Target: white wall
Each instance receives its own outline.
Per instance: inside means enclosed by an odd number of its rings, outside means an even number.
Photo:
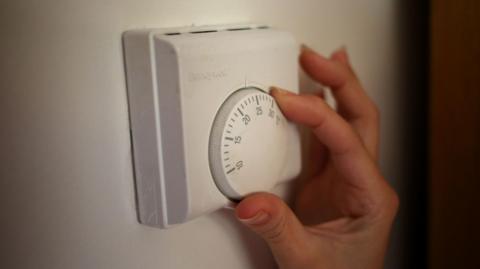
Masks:
[[[165,27],[195,24],[211,24],[254,21],[267,23],[292,31],[300,41],[327,54],[340,45],[346,45],[356,68],[368,91],[379,104],[383,116],[382,167],[388,178],[395,182],[402,177],[402,138],[399,134],[402,124],[400,71],[397,66],[400,50],[397,44],[395,1],[375,0],[362,1],[332,0],[291,1],[226,0],[184,1],[175,0],[95,1],[91,0],[39,1],[18,0],[0,2],[0,152],[1,268],[269,268],[273,263],[265,245],[235,222],[230,211],[221,211],[171,230],[160,230],[138,225],[136,218],[128,125],[128,115],[121,38],[122,31],[142,27]]]

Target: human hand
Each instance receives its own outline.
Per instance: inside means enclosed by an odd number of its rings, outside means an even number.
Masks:
[[[337,103],[337,111],[330,108],[320,95],[299,95],[276,88],[272,88],[272,93],[283,113],[290,121],[310,127],[317,140],[314,146],[315,154],[311,159],[315,164],[316,172],[300,189],[296,196],[295,213],[279,198],[273,194],[263,193],[252,194],[241,201],[236,208],[237,218],[267,242],[280,268],[288,269],[317,268],[382,268],[391,226],[399,204],[397,195],[380,173],[377,163],[379,114],[376,107],[366,94],[350,65],[346,51],[342,49],[333,53],[330,58],[325,58],[307,47],[303,47],[299,62],[308,75],[315,80],[331,88]]]

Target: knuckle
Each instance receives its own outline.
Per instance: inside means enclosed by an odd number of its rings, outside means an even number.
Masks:
[[[379,220],[383,222],[387,221],[389,222],[394,219],[398,211],[400,205],[400,201],[399,196],[395,190],[388,183],[384,177],[380,183],[379,192],[376,192],[375,199],[373,196],[371,202],[372,200],[370,211],[370,216],[374,219]]]
[[[386,194],[383,205],[383,210],[385,214],[389,218],[394,218],[396,215],[398,211],[400,205],[400,201],[399,196],[395,190],[391,187],[389,186],[386,192]]]
[[[314,120],[312,117],[311,127],[322,127],[328,118],[326,115],[330,113],[329,108],[325,105],[325,101],[321,98],[317,96],[312,96],[311,103],[311,104],[314,109],[312,109],[315,115]]]
[[[398,193],[392,189],[391,188],[391,193],[390,195],[389,202],[392,208],[392,210],[395,214],[398,210],[400,205],[400,199]]]
[[[324,99],[317,95],[311,95],[308,97],[312,98],[310,100],[312,101],[313,105],[317,107],[319,106],[323,106],[325,102]]]

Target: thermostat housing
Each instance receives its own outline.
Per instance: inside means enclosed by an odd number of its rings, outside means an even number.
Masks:
[[[126,66],[131,132],[139,221],[144,224],[164,228],[187,221],[201,215],[223,207],[232,201],[254,191],[268,191],[280,182],[292,179],[299,173],[301,164],[299,134],[295,127],[286,121],[272,98],[268,94],[269,87],[273,85],[298,92],[298,79],[297,60],[299,48],[292,35],[287,32],[258,25],[228,25],[226,26],[134,30],[126,32],[123,37]],[[249,122],[242,121],[236,136],[244,135],[243,143],[250,143],[247,150],[263,150],[261,159],[251,162],[242,159],[242,164],[251,165],[248,174],[243,174],[238,165],[220,159],[248,158],[257,154],[238,150],[247,148],[245,144],[235,144],[236,140],[228,136],[228,120],[235,120],[234,113],[241,121],[244,113],[252,113],[240,103],[234,104],[234,96],[240,96],[242,92],[242,100],[236,97],[238,102],[259,102],[251,105],[260,107],[262,113],[249,116]],[[269,125],[268,131],[272,134],[285,133],[274,136],[280,144],[269,143],[269,148],[275,147],[275,153],[269,154],[268,147],[255,147],[255,143],[265,143],[269,136],[263,132],[263,126]],[[237,148],[228,155],[214,155],[222,150],[219,145],[213,152],[210,148],[224,141],[232,144],[221,144]],[[242,115],[230,111],[222,112],[225,116],[216,116],[228,103],[228,99],[232,108],[239,109]],[[214,173],[221,174],[236,175],[226,179],[222,176],[214,177]],[[221,165],[230,165],[237,168],[222,170]],[[265,180],[264,184],[256,184],[254,179],[258,177],[258,181]],[[216,161],[220,170],[212,172]],[[263,141],[255,141],[255,137],[262,137]],[[273,120],[268,120],[268,109]],[[261,167],[263,159],[268,165]],[[211,138],[212,132],[218,134]]]

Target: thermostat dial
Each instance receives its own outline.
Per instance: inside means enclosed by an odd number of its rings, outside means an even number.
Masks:
[[[237,200],[252,192],[269,190],[278,182],[286,163],[287,157],[288,129],[288,123],[278,107],[274,98],[259,88],[248,87],[237,90],[228,97],[218,111],[214,120],[209,141],[209,160],[211,172],[216,184],[222,193],[230,199]]]

